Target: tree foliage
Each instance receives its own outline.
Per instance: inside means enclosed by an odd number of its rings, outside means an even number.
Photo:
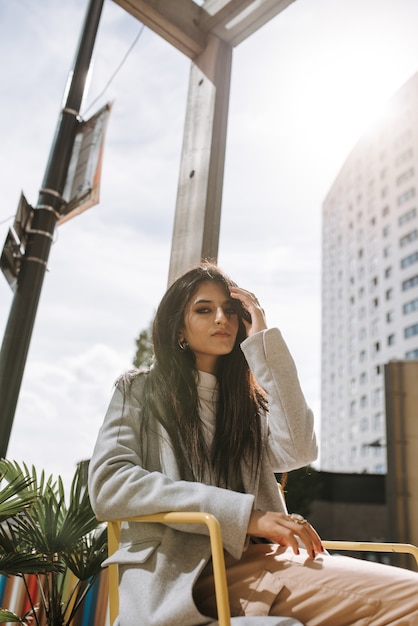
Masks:
[[[133,363],[136,368],[144,368],[148,369],[152,363],[154,354],[152,336],[152,323],[148,327],[140,332],[139,336],[136,340],[136,351]]]

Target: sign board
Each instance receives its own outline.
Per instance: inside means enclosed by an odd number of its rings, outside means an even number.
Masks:
[[[103,154],[105,133],[112,104],[107,104],[91,118],[81,124],[75,138],[65,186],[63,196],[65,203],[61,211],[61,217],[58,221],[58,226],[98,203],[99,198],[102,158]]]
[[[28,203],[22,192],[20,199],[14,222],[7,235],[0,259],[0,266],[12,290],[16,291],[17,279],[20,269],[21,261],[25,251],[28,233],[31,225],[33,214],[33,209]]]

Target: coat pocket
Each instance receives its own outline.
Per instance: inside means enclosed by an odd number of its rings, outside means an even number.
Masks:
[[[104,567],[110,564],[114,564],[114,563],[122,565],[139,564],[145,563],[152,555],[161,543],[161,538],[156,538],[154,539],[148,539],[134,542],[130,544],[121,547],[112,555],[105,560],[102,565]]]

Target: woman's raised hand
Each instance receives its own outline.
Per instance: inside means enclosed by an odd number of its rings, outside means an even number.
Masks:
[[[252,536],[263,538],[282,546],[291,547],[295,554],[299,554],[299,546],[297,537],[301,540],[311,558],[315,558],[316,554],[324,552],[320,537],[315,530],[302,516],[296,515],[288,515],[284,513],[280,513],[264,511],[253,511],[250,518],[247,533]]]
[[[230,294],[232,298],[240,301],[244,309],[248,312],[251,317],[251,322],[243,318],[243,322],[247,330],[247,337],[267,328],[267,325],[264,311],[261,307],[255,295],[248,291],[237,287],[230,287]]]

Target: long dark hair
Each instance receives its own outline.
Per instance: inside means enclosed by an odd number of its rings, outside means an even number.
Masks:
[[[229,298],[229,288],[236,285],[215,265],[210,263],[202,263],[183,274],[168,288],[159,305],[153,324],[154,364],[146,378],[143,397],[144,429],[148,426],[152,418],[157,419],[168,432],[183,479],[202,481],[205,470],[210,472],[216,484],[231,486],[243,459],[253,471],[259,462],[261,455],[261,436],[260,413],[266,410],[267,404],[264,394],[256,382],[249,368],[240,346],[247,334],[241,318],[248,314],[237,300],[233,300],[239,318],[239,328],[234,348],[230,353],[219,357],[216,374],[219,388],[219,398],[216,413],[216,429],[211,450],[207,449],[201,423],[196,381],[197,377],[194,354],[190,349],[182,350],[178,343],[180,331],[183,327],[186,307],[201,284],[208,281],[213,281],[222,286]]]

